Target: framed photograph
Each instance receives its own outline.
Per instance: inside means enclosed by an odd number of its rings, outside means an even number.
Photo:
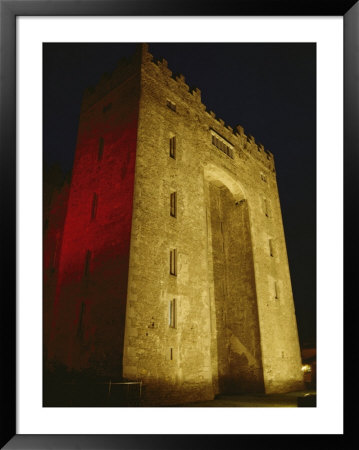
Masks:
[[[220,444],[299,435],[343,436],[343,207],[354,202],[347,195],[343,204],[343,188],[353,190],[356,162],[358,99],[356,48],[359,9],[355,0],[324,5],[251,2],[225,3],[220,8],[202,3],[172,3],[170,8],[157,1],[93,1],[81,2],[30,2],[1,1],[1,144],[2,196],[4,217],[2,239],[4,297],[2,303],[2,403],[5,413],[2,428],[2,448],[178,448]],[[355,216],[345,226],[356,227]]]

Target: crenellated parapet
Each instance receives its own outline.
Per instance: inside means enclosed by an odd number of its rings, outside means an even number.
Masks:
[[[205,109],[207,120],[211,121],[213,128],[217,128],[220,133],[234,146],[240,157],[243,157],[243,153],[259,162],[268,170],[275,173],[274,159],[273,154],[264,147],[261,143],[257,143],[252,135],[245,133],[243,126],[237,125],[234,129],[229,125],[225,123],[223,119],[217,117],[215,113],[211,110]]]
[[[135,53],[131,58],[121,58],[113,72],[104,74],[95,87],[88,88],[84,93],[82,105],[82,110],[85,111],[93,105],[114,88],[142,71],[162,80],[175,95],[179,96],[186,102],[198,111],[202,111],[211,122],[211,126],[219,128],[219,132],[225,135],[228,140],[232,142],[234,147],[238,153],[244,152],[262,164],[269,170],[275,172],[273,155],[270,151],[266,150],[262,144],[256,142],[254,137],[250,134],[245,132],[243,127],[238,125],[234,128],[226,123],[222,118],[216,116],[215,112],[208,109],[201,99],[201,90],[196,87],[190,87],[186,82],[184,74],[175,74],[168,66],[168,62],[165,58],[157,59],[149,52],[148,44],[139,44]]]
[[[197,87],[192,88],[187,84],[184,74],[174,74],[168,66],[167,60],[163,59],[154,60],[148,49],[148,44],[141,48],[148,56],[142,59],[157,67],[157,75],[161,74],[163,80],[175,92],[181,95],[187,101],[196,106],[216,121],[215,124],[219,125],[220,129],[230,140],[234,141],[234,146],[237,150],[241,149],[263,164],[269,170],[274,171],[274,159],[272,153],[264,148],[262,144],[256,142],[254,137],[250,134],[246,134],[242,126],[238,126],[234,129],[229,125],[225,123],[223,119],[216,116],[215,112],[208,110],[206,106],[201,99],[201,91]]]
[[[167,60],[163,59],[155,60],[148,50],[148,46],[145,46],[141,49],[146,52],[147,56],[142,59],[148,63],[147,72],[155,71],[156,79],[159,75],[162,80],[175,94],[179,95],[188,103],[192,106],[204,112],[212,121],[213,127],[217,126],[222,134],[226,135],[226,138],[233,142],[234,146],[238,152],[243,151],[250,154],[256,160],[263,164],[268,170],[275,171],[274,166],[274,159],[272,153],[265,149],[263,145],[256,142],[254,137],[250,134],[246,134],[242,126],[238,126],[234,128],[226,123],[222,118],[216,116],[215,112],[208,109],[201,99],[201,90],[196,87],[191,88],[186,82],[184,74],[174,74],[168,66]]]

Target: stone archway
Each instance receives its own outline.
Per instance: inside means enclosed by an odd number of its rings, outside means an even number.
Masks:
[[[257,303],[251,235],[248,203],[245,194],[240,184],[222,170],[211,166],[205,169],[208,240],[208,253],[211,300],[212,360],[212,371],[216,380],[214,388],[217,393],[226,393],[264,391]]]

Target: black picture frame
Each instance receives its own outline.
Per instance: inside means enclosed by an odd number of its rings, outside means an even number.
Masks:
[[[1,97],[0,102],[0,130],[1,236],[2,285],[1,308],[1,403],[2,412],[0,448],[13,449],[77,448],[92,449],[98,448],[143,449],[153,448],[158,449],[197,448],[203,446],[215,448],[227,448],[232,445],[260,442],[276,436],[252,435],[64,435],[16,435],[16,151],[16,17],[25,16],[233,16],[342,16],[344,20],[344,183],[345,232],[352,238],[345,241],[345,263],[350,260],[356,249],[357,220],[356,196],[351,194],[356,185],[358,162],[359,76],[359,5],[357,0],[314,1],[308,0],[299,0],[295,2],[278,0],[240,0],[235,3],[225,0],[219,3],[208,1],[125,0],[0,0]],[[344,279],[345,284],[353,279],[354,271],[347,270]],[[355,315],[346,309],[345,317],[349,318],[349,329]],[[354,419],[346,421],[346,433],[351,430]],[[298,435],[296,439],[303,440],[306,436]]]

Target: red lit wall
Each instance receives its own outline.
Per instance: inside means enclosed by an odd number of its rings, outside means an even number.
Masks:
[[[99,375],[120,377],[122,372],[123,341],[126,304],[128,271],[136,150],[139,94],[139,74],[135,74],[126,81],[102,96],[90,107],[81,113],[75,158],[59,263],[59,272],[55,298],[55,305],[51,328],[49,360],[77,371],[89,369]]]

